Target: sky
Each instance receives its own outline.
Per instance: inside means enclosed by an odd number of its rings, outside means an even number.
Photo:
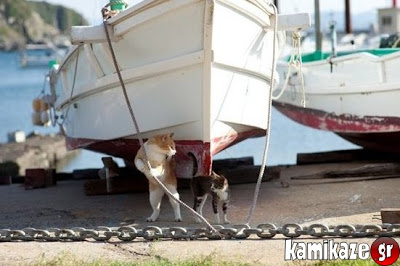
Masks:
[[[45,0],[48,2],[63,5],[74,9],[83,15],[88,20],[90,24],[97,24],[101,22],[101,15],[100,10],[104,5],[110,1],[106,0]],[[314,0],[279,0],[280,13],[313,12]],[[355,14],[368,11],[375,10],[379,8],[391,7],[392,0],[350,0],[351,6],[351,12]],[[320,7],[321,11],[339,11],[344,10],[344,0],[320,0]],[[130,6],[142,0],[125,0]],[[400,0],[398,5],[400,8]]]

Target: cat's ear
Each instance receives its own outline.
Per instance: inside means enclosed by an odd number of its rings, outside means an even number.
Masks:
[[[169,137],[172,138],[174,134],[175,133],[170,133]]]
[[[213,170],[211,175],[217,177],[219,175],[217,174],[216,174]]]

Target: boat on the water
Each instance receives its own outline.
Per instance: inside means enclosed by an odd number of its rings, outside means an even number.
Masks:
[[[47,43],[49,44],[27,44],[24,50],[22,50],[19,56],[20,65],[23,67],[48,67],[51,62],[55,61],[59,61],[66,55],[68,48],[67,46],[57,46],[53,44]]]
[[[273,50],[274,39],[278,48],[283,41],[282,35],[275,39],[278,33],[274,27],[277,15],[274,8],[267,0],[145,0],[108,19],[108,28],[118,63],[140,130],[145,138],[158,134],[173,132],[177,150],[176,159],[178,176],[190,178],[193,174],[193,167],[197,165],[199,174],[210,174],[213,155],[230,146],[245,139],[264,135],[268,124],[268,110],[273,57],[278,55],[280,49]],[[139,147],[138,137],[130,116],[115,69],[103,25],[71,28],[71,40],[76,45],[51,75],[50,82],[57,112],[61,113],[61,124],[67,136],[67,148],[72,149],[83,148],[119,157],[132,162]],[[278,29],[300,28],[310,21],[308,14],[283,17]]]

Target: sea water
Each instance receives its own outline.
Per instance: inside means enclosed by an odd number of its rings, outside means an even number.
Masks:
[[[57,133],[59,128],[33,126],[31,119],[32,111],[32,100],[40,94],[42,90],[49,91],[48,84],[44,83],[45,76],[48,71],[47,67],[39,68],[22,68],[19,63],[17,53],[10,53],[0,52],[0,143],[7,142],[7,133],[12,131],[21,130],[28,134],[34,131],[42,134]],[[287,118],[273,108],[272,114],[269,151],[268,149],[267,165],[296,164],[296,153],[305,153],[326,151],[357,148],[358,147],[342,139],[336,135],[330,132],[313,129],[299,124]],[[241,157],[248,156],[253,156],[256,164],[260,164],[261,162],[265,144],[265,137],[248,139],[223,151],[215,156],[216,159]],[[66,171],[72,171],[73,169],[92,168],[102,167],[101,157],[105,155],[98,153],[83,150],[78,155],[73,158],[64,166],[59,170]],[[117,159],[117,163],[122,166],[123,162]]]

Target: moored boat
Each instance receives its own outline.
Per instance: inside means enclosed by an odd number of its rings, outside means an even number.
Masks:
[[[68,47],[66,46],[56,46],[52,44],[48,43],[49,44],[27,44],[24,50],[22,50],[19,56],[20,65],[23,67],[48,67],[52,61],[60,61],[66,54]]]

